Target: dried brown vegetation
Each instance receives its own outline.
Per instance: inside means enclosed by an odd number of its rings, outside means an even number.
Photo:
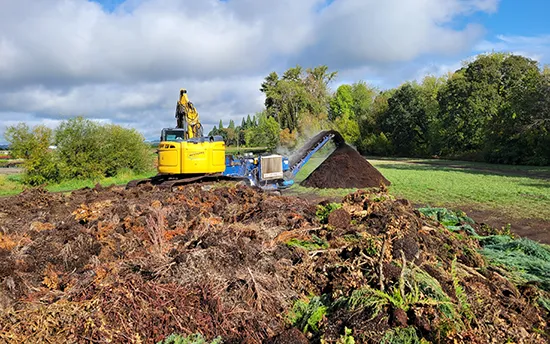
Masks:
[[[321,225],[316,217],[317,205],[301,199],[272,195],[242,186],[205,188],[201,185],[190,185],[170,193],[145,184],[130,191],[116,187],[87,189],[73,192],[70,196],[50,193],[37,189],[0,201],[0,342],[64,343],[69,342],[156,342],[173,333],[188,334],[200,332],[207,338],[222,337],[225,343],[287,343],[316,342],[322,337],[329,342],[336,342],[350,328],[357,343],[377,343],[394,328],[412,328],[416,336],[435,342],[469,342],[487,343],[494,339],[528,343],[544,343],[548,314],[533,301],[540,291],[532,286],[516,286],[503,277],[504,272],[488,265],[477,252],[477,240],[463,239],[417,213],[406,201],[393,199],[383,191],[359,191],[343,198],[342,207],[329,216],[327,225]],[[312,294],[326,298],[326,309],[307,337],[292,327],[288,315],[296,303],[307,302]]]

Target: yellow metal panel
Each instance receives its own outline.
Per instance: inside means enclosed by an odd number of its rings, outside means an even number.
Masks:
[[[162,174],[177,174],[181,173],[180,155],[181,145],[180,143],[164,142],[159,144],[158,167],[158,172]]]
[[[162,174],[203,174],[220,173],[225,170],[225,142],[207,142],[194,143],[192,142],[162,142],[159,146],[159,160],[158,171]]]
[[[212,150],[212,160],[211,164],[213,169],[217,172],[223,172],[225,169],[225,143],[223,142],[214,142],[211,144]]]
[[[204,146],[203,143],[198,143],[182,142],[182,173],[187,174],[191,174],[208,173],[208,166],[207,147]]]

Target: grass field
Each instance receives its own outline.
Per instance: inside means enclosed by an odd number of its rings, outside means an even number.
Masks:
[[[380,159],[367,159],[391,182],[390,191],[395,196],[405,198],[414,203],[435,206],[476,208],[482,210],[496,210],[512,218],[534,218],[544,220],[550,220],[550,167],[516,166],[500,165],[442,160]],[[297,176],[296,182],[298,183],[310,174],[322,161],[322,157],[314,157]],[[342,196],[354,190],[317,190],[312,191],[326,197],[333,196]],[[297,185],[292,188],[290,192],[298,194],[308,192],[312,190]]]
[[[113,184],[118,185],[125,184],[131,180],[146,178],[155,175],[156,171],[138,174],[129,171],[120,173],[116,176],[97,180],[93,180],[89,179],[85,180],[73,180],[62,182],[58,184],[47,185],[45,188],[49,191],[56,192],[62,192],[74,190],[86,187],[93,187],[98,183],[103,186],[108,186]],[[24,190],[25,186],[21,182],[21,175],[4,175],[0,174],[0,196],[5,196],[17,194]]]
[[[376,167],[393,183],[389,190],[396,195],[406,198],[413,202],[437,206],[474,207],[484,210],[492,210],[497,209],[513,218],[536,218],[544,220],[550,220],[550,167],[540,167],[510,166],[452,161],[438,161],[414,160],[404,161],[368,160]]]

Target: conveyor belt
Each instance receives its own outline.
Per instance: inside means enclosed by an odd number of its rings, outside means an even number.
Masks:
[[[317,151],[329,141],[331,140],[338,146],[346,141],[343,138],[340,133],[334,130],[325,130],[327,131],[322,131],[317,134],[308,141],[296,152],[289,158],[289,172],[294,176],[300,169],[309,159],[313,153]]]

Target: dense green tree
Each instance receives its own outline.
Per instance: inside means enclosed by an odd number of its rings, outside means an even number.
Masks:
[[[129,169],[139,172],[147,170],[152,166],[147,144],[146,146],[143,136],[134,129],[128,129],[115,125],[102,125],[82,117],[77,117],[62,122],[55,131],[55,137],[54,141],[57,148],[58,165],[61,176],[65,179],[80,178],[98,178],[112,176],[125,169]]]
[[[485,131],[485,144],[484,148],[486,159],[491,162],[510,163],[521,163],[533,157],[534,142],[529,142],[532,132],[526,128],[532,117],[538,110],[531,105],[538,103],[538,92],[542,76],[535,61],[519,56],[512,55],[505,58],[500,65],[500,80],[498,80],[501,103],[497,113],[490,118],[486,124]]]
[[[446,76],[440,77],[429,75],[424,78],[419,86],[421,93],[422,101],[429,124],[427,135],[427,139],[429,143],[429,153],[433,155],[439,155],[442,148],[442,125],[439,116],[439,108],[438,95],[440,90],[445,84],[447,80]]]
[[[299,126],[300,122],[307,117],[313,116],[317,117],[322,116],[328,112],[328,102],[329,98],[328,85],[335,76],[336,72],[329,72],[326,66],[304,69],[300,66],[290,68],[284,72],[281,78],[274,72],[270,73],[264,80],[260,89],[266,96],[265,102],[267,115],[276,119],[282,129],[288,128],[290,132],[300,129]]]
[[[381,124],[383,132],[389,137],[392,143],[396,154],[404,156],[422,156],[427,154],[429,145],[428,138],[428,133],[429,123],[424,106],[420,88],[416,85],[408,83],[398,88],[388,101],[388,108],[382,118]]]
[[[114,176],[121,171],[128,170],[132,170],[138,172],[146,171],[151,169],[151,157],[148,146],[144,144],[144,137],[135,129],[124,128],[118,125],[111,124],[101,125],[99,132],[101,142],[100,151],[102,157],[99,162],[102,166],[102,175],[107,177]]]
[[[302,80],[302,84],[305,89],[305,111],[312,115],[315,116],[323,115],[328,113],[329,99],[330,99],[329,86],[330,82],[336,77],[337,72],[329,72],[327,65],[322,65],[312,68],[306,69],[306,73]]]
[[[330,100],[330,104],[329,119],[333,121],[341,117],[346,116],[349,118],[355,118],[355,113],[353,112],[354,100],[352,92],[353,90],[352,86],[347,84],[339,86],[334,95]]]
[[[466,152],[473,152],[480,151],[484,148],[487,125],[499,112],[503,102],[502,85],[502,72],[501,67],[507,55],[495,54],[482,55],[457,72],[441,90],[438,98],[440,105],[440,117],[443,128],[444,152],[448,154],[462,154]]]
[[[37,126],[32,130],[33,138],[33,147],[30,155],[23,164],[25,172],[23,176],[23,182],[26,184],[35,186],[53,182],[58,182],[62,177],[60,174],[58,167],[58,160],[54,152],[49,148],[52,142],[53,132],[51,129],[44,126]]]
[[[100,134],[100,125],[97,123],[82,117],[76,117],[62,122],[56,131],[55,136],[55,143],[60,160],[59,167],[62,175],[69,179],[76,178],[98,178],[104,175],[104,167],[98,162],[102,160],[101,152],[102,141],[103,137]]]
[[[383,132],[382,121],[388,109],[388,101],[396,89],[381,91],[375,95],[369,110],[367,119],[359,120],[361,136],[358,146],[359,151],[364,154],[385,155],[393,154],[393,151],[391,142]]]
[[[457,154],[461,152],[471,151],[480,148],[482,141],[482,137],[475,139],[477,133],[481,136],[480,124],[478,119],[470,115],[473,111],[469,98],[470,92],[470,86],[469,82],[462,71],[458,71],[450,78],[440,91],[437,98],[440,108],[439,119],[441,124],[442,142],[442,155]]]
[[[336,117],[335,123],[337,131],[342,135],[346,142],[353,145],[357,145],[360,139],[360,130],[358,122],[356,120],[352,119],[349,113],[345,113],[337,118]]]
[[[269,148],[267,149],[273,150],[279,145],[280,135],[281,130],[278,122],[272,117],[268,116],[264,113],[260,113],[258,117],[258,126],[246,132],[246,145],[251,147],[254,146],[264,146]]]
[[[368,128],[369,132],[372,132],[374,130],[375,120],[373,114],[372,108],[374,100],[377,94],[377,90],[375,88],[368,86],[364,81],[360,81],[352,84],[352,99],[353,97],[352,113],[354,114],[354,118],[366,129]]]
[[[527,125],[533,122],[533,116],[544,112],[539,105],[544,98],[541,92],[543,83],[544,71],[539,70],[537,62],[524,57],[510,54],[490,54],[480,56],[453,75],[441,89],[438,96],[442,141],[442,151],[443,155],[460,156],[466,154],[474,154],[474,157],[480,158],[483,152],[486,161],[504,163],[540,163],[546,159],[539,159],[545,150],[540,148],[539,142],[544,141],[545,133]]]
[[[219,131],[217,127],[215,125],[212,130],[208,133],[208,136],[214,136],[219,135]]]

